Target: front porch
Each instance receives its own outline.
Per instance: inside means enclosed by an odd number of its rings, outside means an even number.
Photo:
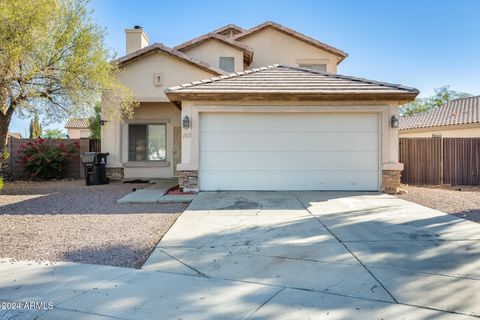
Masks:
[[[151,102],[145,101],[135,110],[133,118],[108,122],[102,129],[102,152],[110,152],[107,165],[107,173],[111,179],[121,180],[140,179],[161,179],[179,177],[175,166],[181,162],[181,111],[173,104],[166,102]]]

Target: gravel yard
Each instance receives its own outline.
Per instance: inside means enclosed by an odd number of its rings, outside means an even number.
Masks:
[[[480,222],[480,186],[459,186],[455,187],[443,186],[436,187],[428,186],[411,186],[405,185],[401,187],[407,192],[404,194],[399,195],[397,197],[410,201],[432,208],[442,211],[476,222]]]
[[[125,184],[117,182],[101,186],[85,186],[83,179],[73,181],[59,181],[37,182],[20,181],[7,183],[0,195],[0,258],[11,258],[21,260],[68,261],[138,268],[143,264],[156,244],[188,205],[184,203],[160,204],[119,204],[115,201],[135,188],[145,188],[147,184]]]

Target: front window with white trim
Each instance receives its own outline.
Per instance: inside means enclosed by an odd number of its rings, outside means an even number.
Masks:
[[[129,143],[128,156],[128,161],[162,161],[166,160],[166,124],[130,124],[128,130],[128,139]]]

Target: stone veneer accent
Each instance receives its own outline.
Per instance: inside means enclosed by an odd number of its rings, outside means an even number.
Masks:
[[[190,170],[186,171],[180,171],[178,172],[179,176],[179,187],[185,191],[193,191],[197,192],[199,187],[198,180],[198,171],[196,170]]]
[[[124,176],[124,168],[120,167],[107,167],[106,169],[106,173],[107,177],[111,180],[123,180]]]
[[[389,194],[394,194],[398,193],[400,185],[400,179],[401,171],[399,170],[383,170],[382,173],[382,192]]]

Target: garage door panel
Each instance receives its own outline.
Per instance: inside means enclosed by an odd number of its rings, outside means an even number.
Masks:
[[[262,170],[266,171],[275,170],[279,170],[308,171],[321,169],[324,170],[349,170],[353,171],[368,170],[377,170],[378,166],[376,162],[378,158],[377,152],[309,152],[305,153],[289,152],[251,152],[247,153],[237,152],[202,152],[201,156],[202,170],[238,170],[243,171],[245,167],[254,170]],[[355,157],[355,161],[351,160]]]
[[[338,132],[287,132],[283,131],[275,132],[255,132],[230,131],[226,132],[202,132],[202,151],[282,151],[286,150],[295,151],[305,151],[309,150],[316,151],[378,151],[377,132],[356,132],[352,133]]]
[[[379,180],[379,161],[378,116],[371,114],[293,114],[274,114],[206,113],[200,115],[200,141],[199,178],[201,190],[378,190]]]
[[[367,132],[377,132],[378,120],[370,114],[348,114],[344,115],[332,114],[324,114],[322,118],[316,117],[305,117],[305,113],[295,114],[297,113],[275,114],[263,114],[239,114],[242,116],[236,116],[237,120],[233,123],[224,121],[223,117],[207,117],[202,120],[202,126],[201,130],[205,132],[212,132],[245,131],[246,126],[252,131],[299,131],[306,132],[310,131],[333,132],[348,132],[352,131]],[[229,114],[218,114],[227,116]]]
[[[283,171],[273,171],[269,172],[259,171],[229,172],[215,171],[202,171],[199,177],[202,185],[207,187],[202,190],[357,190],[361,191],[376,190],[378,175],[377,171],[356,172],[357,173],[336,171],[326,172],[320,172],[286,173]],[[255,177],[255,179],[245,179],[245,177]]]

